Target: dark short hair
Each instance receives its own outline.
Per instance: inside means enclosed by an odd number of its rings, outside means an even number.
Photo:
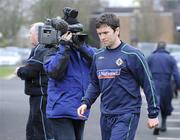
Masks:
[[[102,27],[100,26],[105,25],[109,26],[114,30],[118,27],[120,27],[120,20],[115,14],[111,13],[105,13],[101,15],[96,19],[96,29]]]
[[[160,48],[165,49],[166,47],[166,43],[162,41],[160,42],[158,42],[157,47],[159,50]]]

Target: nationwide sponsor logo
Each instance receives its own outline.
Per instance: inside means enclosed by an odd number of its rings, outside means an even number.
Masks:
[[[113,78],[116,76],[120,75],[120,69],[105,69],[103,70],[99,70],[97,71],[98,79],[102,79]]]
[[[119,66],[123,64],[123,60],[120,58],[119,57],[116,61],[117,66]]]

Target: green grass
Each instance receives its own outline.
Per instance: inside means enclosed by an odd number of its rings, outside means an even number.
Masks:
[[[15,67],[5,66],[0,66],[0,78],[3,78],[8,76],[14,73],[14,72],[16,68]]]

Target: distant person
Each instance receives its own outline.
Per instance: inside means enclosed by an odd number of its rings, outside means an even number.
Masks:
[[[96,19],[96,30],[99,37],[104,47],[95,54],[92,65],[91,70],[91,80],[85,95],[82,100],[82,105],[78,108],[77,112],[80,117],[84,118],[84,114],[91,106],[95,101],[101,93],[101,118],[100,122],[101,128],[102,140],[134,140],[135,135],[139,120],[142,101],[140,91],[140,85],[143,88],[145,93],[148,104],[148,124],[149,128],[155,128],[158,124],[158,115],[159,109],[157,100],[156,95],[147,63],[144,56],[140,51],[128,44],[120,40],[120,23],[119,19],[115,14],[107,13],[102,15]]]
[[[172,75],[174,79],[176,84],[177,88],[180,89],[180,78],[176,62],[175,60],[166,49],[166,43],[164,42],[159,42],[157,46],[157,48],[148,58],[148,63],[150,70],[152,74],[153,79],[155,83],[156,90],[159,97],[160,103],[161,118],[162,118],[160,130],[164,132],[165,131],[167,130],[166,124],[167,116],[171,115],[173,108],[171,102],[173,97],[171,81],[171,79]],[[159,127],[154,130],[154,134],[158,134]]]
[[[30,108],[28,120],[26,127],[26,140],[53,140],[52,138],[52,134],[51,130],[50,123],[48,123],[48,119],[46,117],[47,87],[48,78],[43,68],[43,59],[48,50],[48,48],[46,48],[42,45],[38,43],[38,27],[43,25],[44,24],[39,22],[33,24],[30,29],[30,40],[33,46],[29,59],[27,60],[27,64],[24,65],[26,66],[19,67],[17,70],[17,74],[21,79],[25,81],[25,94],[30,96],[29,97],[29,102]]]

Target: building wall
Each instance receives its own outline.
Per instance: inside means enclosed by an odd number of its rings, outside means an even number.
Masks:
[[[130,14],[125,14],[127,15],[121,14],[119,15],[118,16],[120,20],[120,39],[128,43],[131,43],[131,21],[132,15]]]
[[[174,30],[173,15],[170,13],[157,13],[157,17],[159,26],[155,28],[159,29],[158,30],[154,36],[153,41],[156,42],[161,41],[165,41],[168,43],[174,43]],[[135,15],[131,12],[132,13],[116,13],[120,20],[120,39],[128,43],[132,44],[134,37],[138,35],[135,33],[136,29],[135,30],[136,26],[135,24],[137,24],[137,26],[140,26],[139,23],[134,23],[138,21],[133,20],[135,19]],[[100,47],[100,45],[97,34],[96,35],[95,23],[95,19],[97,16],[98,15],[94,15],[90,20],[90,28],[89,30],[92,37],[92,39],[96,47]]]
[[[166,41],[168,43],[174,43],[174,27],[175,29],[174,25],[173,18],[172,14],[168,13],[163,13],[165,14],[160,14],[159,17],[159,21],[161,21],[160,24],[160,31],[161,31],[157,40],[158,41]]]

